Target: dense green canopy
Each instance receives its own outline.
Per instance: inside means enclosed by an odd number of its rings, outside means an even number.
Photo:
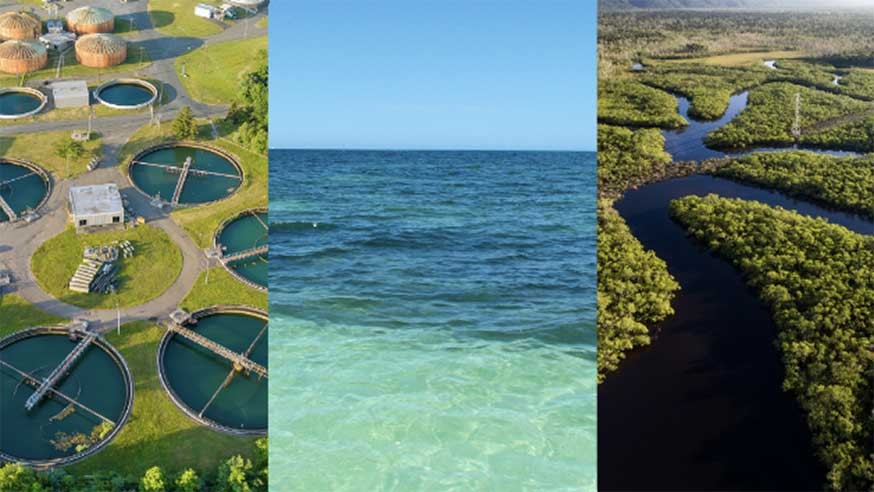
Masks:
[[[874,433],[874,326],[874,237],[857,234],[820,218],[811,218],[759,203],[710,195],[706,197],[689,196],[672,202],[671,213],[691,234],[744,271],[750,284],[770,307],[779,330],[778,341],[785,367],[784,388],[796,395],[806,413],[818,454],[829,470],[828,481],[833,490],[871,490],[874,485],[874,464],[871,459]]]
[[[874,218],[874,155],[861,158],[840,158],[807,152],[756,153],[731,161],[728,165],[717,168],[713,173],[717,175],[781,190],[792,195],[815,200],[833,207],[861,213]]]

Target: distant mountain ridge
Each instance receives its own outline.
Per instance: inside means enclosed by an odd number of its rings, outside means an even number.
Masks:
[[[836,7],[835,2],[829,3],[816,0],[599,0],[599,7],[602,11],[648,9],[723,9],[746,8],[766,9],[771,8],[795,8]]]

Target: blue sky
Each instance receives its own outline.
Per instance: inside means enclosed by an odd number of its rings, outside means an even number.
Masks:
[[[594,150],[596,138],[596,0],[431,0],[359,0],[355,1],[295,0],[273,2],[270,8],[270,142],[272,148]]]

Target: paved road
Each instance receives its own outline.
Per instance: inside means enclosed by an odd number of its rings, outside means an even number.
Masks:
[[[183,229],[171,220],[167,212],[153,207],[147,198],[133,188],[118,167],[119,152],[132,135],[151,119],[147,112],[132,113],[94,119],[94,130],[102,135],[102,151],[104,167],[68,180],[56,180],[54,190],[41,211],[42,217],[32,223],[0,223],[0,267],[11,271],[15,282],[13,287],[15,292],[45,312],[68,319],[86,319],[102,333],[114,329],[119,315],[122,323],[166,317],[192,288],[206,264],[205,255]],[[64,230],[68,222],[66,199],[70,186],[115,182],[127,198],[135,214],[145,217],[150,224],[166,232],[181,250],[183,257],[182,271],[170,288],[153,300],[132,308],[91,311],[62,302],[41,289],[34,279],[29,260],[40,245]],[[227,110],[226,106],[201,104],[189,97],[175,70],[174,58],[206,43],[223,42],[264,35],[267,29],[255,25],[265,14],[237,24],[213,36],[201,39],[165,37],[153,29],[143,1],[123,3],[107,0],[75,0],[65,4],[65,10],[88,4],[108,7],[120,17],[132,17],[141,30],[127,37],[133,48],[144,46],[153,61],[149,67],[136,73],[112,74],[112,77],[133,76],[156,78],[172,88],[174,99],[160,108],[161,120],[168,123],[183,106],[190,106],[196,116],[211,118],[223,116]],[[82,120],[42,121],[0,128],[0,135],[78,129],[85,127]],[[0,2],[0,12],[16,9],[21,5]]]

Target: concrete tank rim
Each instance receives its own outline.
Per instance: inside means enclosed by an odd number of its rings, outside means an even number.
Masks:
[[[180,204],[177,209],[209,206],[228,199],[235,195],[242,186],[246,178],[245,172],[237,156],[227,151],[216,146],[205,143],[192,141],[169,141],[164,143],[151,146],[136,153],[130,160],[125,175],[130,185],[140,194],[151,200],[153,197],[140,188],[133,179],[131,175],[131,170],[134,165],[134,161],[138,161],[143,156],[153,152],[167,148],[180,147],[189,147],[209,151],[218,155],[228,160],[237,170],[240,174],[240,185],[231,193],[226,196],[213,201],[194,204]]]
[[[43,92],[33,88],[21,86],[10,87],[0,88],[0,95],[12,92],[23,92],[37,97],[40,101],[40,105],[35,109],[28,112],[11,115],[5,114],[0,114],[0,120],[9,120],[29,117],[40,113],[45,107],[48,101],[48,97]]]
[[[212,247],[218,249],[218,240],[220,235],[228,225],[247,214],[268,213],[268,207],[255,207],[241,210],[233,214],[225,219],[219,224],[214,233]],[[269,286],[263,286],[248,279],[239,274],[235,269],[230,268],[227,264],[223,264],[223,268],[237,280],[252,288],[262,292],[268,292]]]
[[[8,157],[0,157],[0,163],[6,162],[14,165],[18,165],[29,169],[39,175],[43,180],[46,185],[46,193],[42,200],[32,210],[37,213],[48,201],[54,191],[54,183],[50,174],[41,167],[29,161]],[[17,220],[21,220],[20,216]]]
[[[88,458],[101,451],[112,442],[126,425],[132,412],[134,397],[134,387],[133,376],[125,359],[115,347],[101,336],[98,336],[93,343],[106,352],[117,365],[124,379],[126,395],[124,408],[116,424],[109,434],[97,444],[82,451],[66,457],[43,460],[30,460],[13,456],[0,450],[0,462],[21,463],[36,469],[45,469],[68,466]],[[63,325],[41,325],[17,331],[0,339],[0,349],[27,338],[48,334],[66,335],[68,332]]]
[[[95,99],[101,104],[113,109],[126,110],[132,110],[141,109],[154,103],[158,95],[158,90],[155,85],[145,79],[131,78],[118,78],[103,83],[94,90]],[[100,94],[104,89],[114,85],[138,85],[145,88],[151,92],[152,96],[148,101],[134,105],[122,105],[111,103],[101,98]]]
[[[268,435],[268,428],[258,429],[242,429],[226,426],[206,417],[200,415],[186,404],[171,387],[164,366],[163,357],[167,347],[174,335],[171,331],[167,330],[160,340],[156,356],[157,368],[160,384],[168,396],[177,408],[197,423],[209,429],[229,435],[248,437],[259,437]],[[267,312],[257,308],[241,305],[214,305],[189,313],[196,319],[216,314],[242,314],[269,321],[269,316]]]

